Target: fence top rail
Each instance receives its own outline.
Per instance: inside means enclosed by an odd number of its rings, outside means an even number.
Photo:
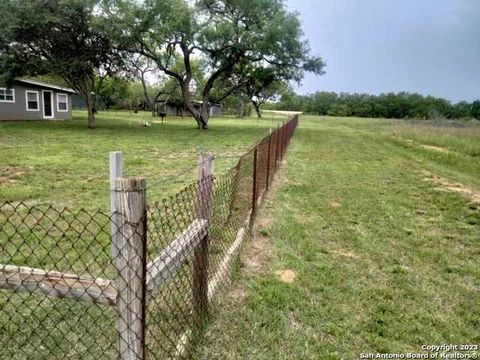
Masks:
[[[66,273],[55,271],[47,271],[40,269],[23,266],[5,265],[0,265],[0,288],[20,292],[37,293],[54,297],[67,298],[71,298],[99,304],[111,305],[115,304],[117,296],[117,291],[112,280],[82,276],[71,273]]]
[[[167,246],[159,256],[147,264],[147,292],[151,292],[162,285],[166,280],[174,274],[176,270],[184,261],[207,233],[208,229],[208,224],[207,220],[200,219],[196,219],[172,242]]]

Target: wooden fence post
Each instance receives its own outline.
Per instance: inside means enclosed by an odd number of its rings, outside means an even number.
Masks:
[[[193,302],[194,314],[198,324],[203,325],[208,315],[208,258],[209,236],[209,231],[208,229],[207,235],[202,238],[199,245],[195,248],[192,279]],[[210,223],[212,207],[213,173],[213,155],[209,153],[201,153],[199,159],[198,183],[197,200],[197,218],[207,220],[208,224],[208,228],[210,227]]]
[[[118,211],[116,204],[116,179],[123,176],[122,161],[122,151],[114,151],[109,153],[110,182],[110,208],[111,236],[113,240],[113,237],[117,230],[118,225],[118,220],[116,219],[116,215]],[[112,240],[111,245],[111,256],[114,261],[118,258],[117,249],[118,248],[114,245],[114,241]]]
[[[116,216],[118,229],[114,234],[113,240],[117,257],[113,262],[118,272],[116,282],[118,294],[117,303],[118,359],[125,360],[143,360],[145,356],[145,311],[146,289],[146,236],[147,232],[146,189],[146,179],[142,177],[131,177],[127,178],[117,178],[116,183],[116,206],[118,210]]]

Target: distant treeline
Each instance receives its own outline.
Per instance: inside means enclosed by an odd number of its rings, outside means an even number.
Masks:
[[[379,95],[358,94],[326,92],[318,92],[308,95],[301,95],[287,94],[282,96],[278,103],[270,103],[268,107],[283,110],[301,111],[314,114],[336,116],[349,116],[383,118],[395,118],[400,119],[404,118],[427,119],[442,117],[453,119],[464,119],[473,118],[480,119],[480,99],[471,103],[463,101],[454,104],[447,100],[413,93],[402,92],[398,93],[386,93]]]

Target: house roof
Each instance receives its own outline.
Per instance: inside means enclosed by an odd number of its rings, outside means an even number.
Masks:
[[[76,93],[76,91],[70,88],[66,88],[51,84],[41,82],[27,79],[17,79],[14,81],[19,82],[24,84],[33,85],[46,88],[51,89],[63,91],[63,92]]]
[[[170,105],[184,105],[183,100],[177,99],[169,99],[166,103]],[[197,100],[192,100],[192,103],[197,106],[202,104],[204,102]],[[213,106],[222,107],[222,105],[218,103],[214,103],[210,102],[210,106]],[[164,101],[162,100],[158,100],[155,102],[160,103],[164,103]]]
[[[210,105],[213,106],[222,107],[222,105],[218,103],[209,102]],[[203,102],[199,100],[193,100],[192,103],[199,105],[201,105]]]

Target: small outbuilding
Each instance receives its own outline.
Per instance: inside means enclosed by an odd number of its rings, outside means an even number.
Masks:
[[[8,88],[0,86],[0,121],[5,120],[64,120],[71,119],[72,115],[72,95],[76,93],[74,90],[33,80],[17,79],[13,82],[12,88]]]
[[[163,113],[169,116],[179,116],[183,117],[186,116],[190,116],[190,113],[184,105],[183,101],[179,100],[168,100],[167,102],[163,101],[157,101],[156,105],[156,113]],[[210,116],[221,116],[223,108],[221,104],[209,103],[210,112]],[[194,100],[192,102],[194,107],[199,108],[203,102]]]

